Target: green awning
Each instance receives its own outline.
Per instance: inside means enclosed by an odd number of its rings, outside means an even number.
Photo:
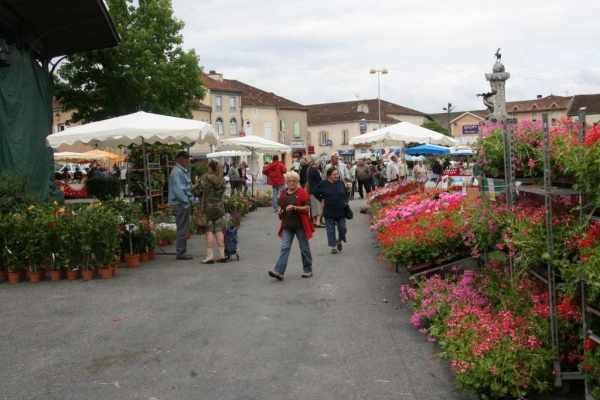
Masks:
[[[0,37],[4,36],[10,43],[24,44],[40,57],[46,59],[64,55],[68,55],[78,52],[117,46],[119,38],[103,0],[0,0]]]

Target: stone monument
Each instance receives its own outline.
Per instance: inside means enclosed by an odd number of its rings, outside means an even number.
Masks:
[[[478,96],[483,98],[484,105],[486,106],[490,113],[487,119],[493,122],[507,121],[508,115],[506,109],[506,97],[505,88],[506,82],[510,77],[510,73],[506,72],[505,67],[502,63],[500,49],[495,53],[496,61],[493,67],[493,73],[485,73],[486,80],[490,82],[491,92],[487,93],[478,94]]]

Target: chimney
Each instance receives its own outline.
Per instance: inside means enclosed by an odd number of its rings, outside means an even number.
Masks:
[[[537,99],[541,99],[544,97],[540,94],[538,94],[537,97]]]
[[[223,74],[219,73],[214,70],[210,70],[208,76],[212,79],[221,82],[223,81]]]

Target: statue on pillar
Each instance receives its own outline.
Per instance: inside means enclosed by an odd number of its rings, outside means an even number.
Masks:
[[[499,47],[495,54],[496,60],[492,73],[485,74],[486,80],[490,82],[491,91],[487,93],[478,94],[478,96],[483,98],[484,104],[490,113],[487,119],[491,121],[506,121],[508,117],[506,109],[506,101],[505,88],[506,82],[510,77],[510,73],[506,72],[505,67],[501,61],[501,50]]]

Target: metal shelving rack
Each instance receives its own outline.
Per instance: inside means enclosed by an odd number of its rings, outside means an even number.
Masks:
[[[583,197],[580,191],[552,186],[551,174],[549,128],[548,115],[543,113],[544,149],[544,186],[523,186],[518,189],[520,192],[543,196],[545,201],[545,216],[547,251],[551,254],[554,248],[554,237],[552,221],[552,202],[554,196],[579,196],[580,219],[583,223]],[[552,348],[554,355],[555,386],[561,387],[564,381],[583,380],[585,385],[585,400],[592,400],[589,382],[584,375],[578,372],[566,372],[562,370],[559,354],[559,333],[556,304],[556,272],[552,265],[548,262],[545,273],[534,269],[529,271],[531,275],[547,285],[549,295],[550,321]],[[589,318],[600,317],[600,310],[587,303],[586,295],[586,282],[580,282],[580,289],[582,316],[582,337],[591,339],[600,344],[600,336],[588,329]],[[512,192],[514,188],[510,169],[505,171],[507,186],[507,204],[512,204]],[[585,108],[579,110],[578,118],[580,122],[579,131],[579,142],[583,141],[585,134]],[[512,152],[505,152],[506,155],[510,155],[512,161]],[[505,137],[505,144],[509,141]]]

